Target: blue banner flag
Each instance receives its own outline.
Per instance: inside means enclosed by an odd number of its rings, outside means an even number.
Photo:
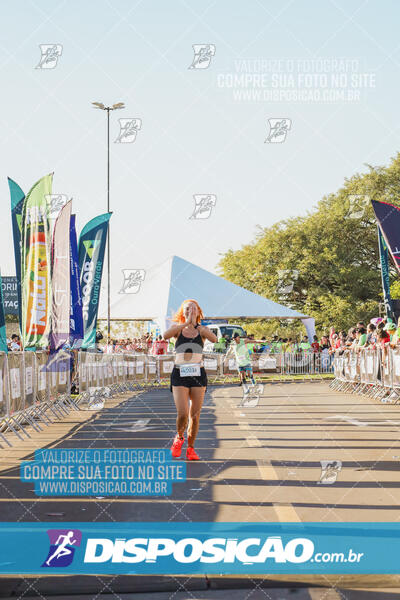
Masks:
[[[400,553],[400,522],[302,523],[230,522],[65,522],[0,522],[0,574],[72,575],[77,574],[168,574],[189,574],[249,575],[262,574],[318,575],[399,574],[398,558]]]
[[[372,204],[380,229],[389,251],[392,257],[397,270],[400,274],[400,208],[388,203],[372,200]]]
[[[75,223],[76,221],[76,215],[71,215],[70,224],[70,281],[71,297],[70,320],[70,341],[71,347],[79,348],[82,342],[84,334],[83,328],[82,301],[80,275],[76,229]]]
[[[12,224],[14,247],[14,252],[16,272],[17,282],[18,306],[18,312],[20,328],[22,328],[22,312],[21,279],[21,227],[22,211],[25,198],[25,194],[17,183],[8,177],[9,191],[10,189],[11,208]]]
[[[82,301],[82,306],[84,330],[84,337],[82,348],[95,348],[97,317],[99,304],[101,281],[104,259],[105,248],[107,237],[109,219],[112,213],[105,213],[94,218],[85,226],[81,232],[79,240],[79,264],[81,281]]]
[[[384,238],[378,225],[379,252],[380,258],[381,272],[382,286],[385,309],[387,317],[393,319],[393,310],[391,297],[390,292],[389,262],[388,253],[388,248]]]

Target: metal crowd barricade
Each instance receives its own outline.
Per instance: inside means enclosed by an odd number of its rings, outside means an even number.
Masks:
[[[160,380],[164,379],[169,378],[172,372],[174,365],[174,357],[171,355],[161,355],[157,356],[158,364],[159,368],[158,373]]]
[[[313,373],[313,353],[307,350],[300,352],[287,352],[283,354],[283,364],[281,364],[281,373],[287,375],[309,375]]]
[[[400,398],[400,347],[391,348],[387,343],[384,348],[374,347],[361,348],[356,350],[346,350],[340,355],[337,351],[334,361],[334,373],[335,377],[330,387],[339,391],[362,394],[386,402],[399,402]]]
[[[151,382],[155,384],[160,384],[159,369],[159,361],[157,356],[148,355],[146,363],[146,381]]]
[[[7,429],[7,420],[9,417],[9,396],[8,373],[8,363],[6,354],[4,352],[0,352],[0,437],[8,446],[12,446],[12,445],[5,435],[1,432]]]
[[[204,368],[206,372],[208,380],[211,383],[216,381],[220,377],[222,361],[222,353],[217,353],[208,352],[203,354],[203,358]]]
[[[147,374],[146,365],[147,359],[147,355],[142,355],[140,354],[135,356],[135,369],[136,381],[142,383],[146,382]]]
[[[392,366],[392,392],[393,394],[392,399],[398,402],[400,395],[400,347],[395,347],[397,348],[392,349],[391,356],[392,354],[391,368]]]
[[[277,355],[264,352],[257,356],[257,369],[259,373],[276,373],[280,371],[281,365],[280,355],[281,354]]]

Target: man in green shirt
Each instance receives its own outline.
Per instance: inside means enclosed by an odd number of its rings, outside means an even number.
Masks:
[[[250,352],[248,346],[249,338],[241,338],[237,332],[233,336],[232,340],[233,342],[233,348],[238,367],[241,385],[246,384],[246,375],[248,375],[251,380],[253,385],[255,385],[255,382],[252,368]]]

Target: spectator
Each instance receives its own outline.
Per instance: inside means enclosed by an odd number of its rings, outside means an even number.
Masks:
[[[380,346],[382,350],[383,356],[381,357],[385,360],[387,352],[387,348],[386,344],[390,341],[390,337],[389,333],[385,330],[384,325],[383,327],[379,327],[380,323],[377,328],[377,342]]]
[[[325,353],[329,351],[330,347],[330,345],[328,337],[326,335],[321,337],[320,347],[320,351]]]
[[[358,351],[361,347],[365,347],[367,343],[367,330],[363,327],[358,327],[356,331],[356,341],[357,339],[356,348]]]
[[[313,341],[311,345],[312,350],[314,353],[318,353],[320,350],[320,344],[319,344],[317,335],[314,335],[313,337]]]
[[[264,335],[261,339],[260,348],[260,352],[267,352],[269,349],[270,351],[270,346],[267,341],[265,336]]]
[[[307,351],[311,349],[311,344],[310,344],[307,336],[304,336],[302,340],[299,345],[299,349],[303,351]]]
[[[225,353],[227,348],[228,342],[228,340],[225,334],[222,334],[221,336],[215,344],[214,342],[214,351],[216,352]]]
[[[388,322],[385,327],[384,330],[388,332],[390,339],[391,342],[393,337],[394,337],[396,330],[397,329],[395,324],[392,322]]]
[[[346,347],[349,348],[353,346],[353,345],[356,341],[356,328],[354,327],[349,329],[346,341]]]
[[[376,327],[373,323],[369,323],[367,327],[367,345],[374,345],[376,342]]]
[[[152,354],[155,356],[159,355],[163,355],[167,353],[168,343],[167,341],[163,339],[161,335],[160,334],[154,343],[153,342],[152,350]]]
[[[340,331],[339,334],[336,346],[337,349],[343,349],[347,346],[346,345],[347,336],[345,331]]]
[[[21,351],[21,346],[20,337],[16,334],[12,334],[11,339],[10,350],[13,351]]]

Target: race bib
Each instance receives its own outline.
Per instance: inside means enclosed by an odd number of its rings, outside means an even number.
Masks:
[[[200,365],[198,364],[190,364],[186,365],[182,365],[179,367],[180,371],[180,376],[182,377],[195,376],[200,376]]]

